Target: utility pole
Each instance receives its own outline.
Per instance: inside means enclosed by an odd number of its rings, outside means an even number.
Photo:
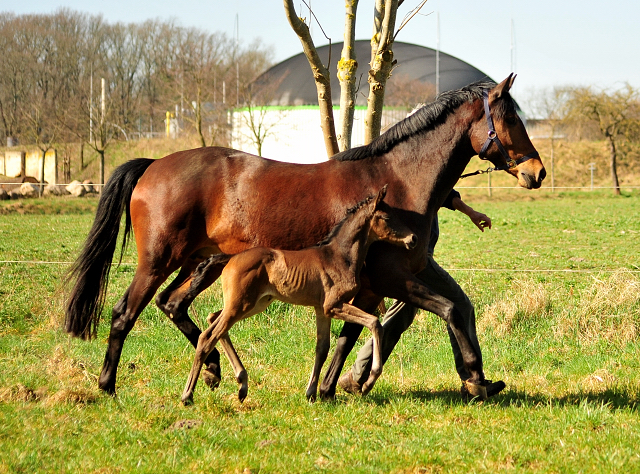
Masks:
[[[436,32],[437,36],[436,41],[436,80],[435,86],[436,88],[436,95],[440,94],[440,23],[439,10],[437,13],[437,25]]]
[[[90,84],[90,100],[89,104],[90,118],[90,129],[89,142],[93,144],[93,68],[91,65]]]
[[[589,163],[589,168],[591,176],[591,183],[590,190],[593,191],[594,187],[594,172],[596,168],[596,164],[593,162],[591,163]]]
[[[238,56],[239,46],[239,14],[236,14],[236,49],[235,47],[236,60],[236,107],[239,108],[239,60]]]

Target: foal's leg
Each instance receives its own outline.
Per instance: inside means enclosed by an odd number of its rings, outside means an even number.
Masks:
[[[177,277],[156,298],[157,305],[187,338],[194,348],[196,348],[201,331],[189,316],[188,309],[195,297],[211,285],[219,277],[223,267],[218,267],[210,265],[195,271],[202,259],[194,258],[189,258],[183,265]],[[215,348],[205,361],[206,367],[203,376],[205,383],[213,390],[219,385],[221,378],[219,353]]]
[[[314,365],[306,391],[306,396],[309,401],[315,401],[317,394],[317,388],[320,372],[329,352],[330,344],[330,335],[331,319],[325,315],[323,309],[316,306],[315,310],[316,314],[316,338],[315,360]]]
[[[320,387],[320,394],[321,398],[326,399],[334,398],[335,394],[337,381],[342,370],[347,357],[353,348],[364,327],[360,324],[345,322],[342,329],[335,348],[334,353],[324,378]],[[361,289],[352,302],[354,306],[362,309],[366,312],[373,312],[382,298],[363,288]],[[365,282],[363,278],[363,287]]]
[[[237,381],[239,385],[238,397],[240,402],[243,402],[247,395],[248,391],[248,375],[232,343],[228,333],[224,333],[221,337],[219,341],[223,349],[228,360],[232,366]],[[218,311],[214,313],[210,313],[207,319],[207,323],[211,326],[218,318],[223,311]]]
[[[329,309],[328,314],[332,317],[367,327],[371,331],[373,338],[373,358],[371,371],[368,380],[362,385],[362,392],[363,396],[369,393],[382,371],[381,352],[381,336],[383,329],[377,317],[367,313],[358,308],[347,303],[341,303]]]
[[[216,319],[213,322],[199,337],[193,364],[184,390],[181,398],[183,403],[186,405],[193,403],[193,393],[203,364],[207,357],[213,350],[216,343],[225,332],[230,328],[232,324],[230,320],[229,313],[223,310],[222,314]]]

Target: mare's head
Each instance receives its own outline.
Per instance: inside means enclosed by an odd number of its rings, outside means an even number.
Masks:
[[[388,242],[398,246],[403,246],[407,249],[411,250],[417,245],[418,239],[416,235],[407,227],[389,205],[383,201],[387,190],[386,184],[371,201],[367,206],[369,214],[371,217],[368,243],[379,240]]]
[[[537,152],[534,147],[520,118],[516,112],[516,106],[509,92],[516,75],[510,74],[506,79],[493,88],[485,92],[481,114],[472,126],[471,133],[472,146],[481,158],[489,161],[494,165],[495,169],[504,170],[518,179],[519,186],[529,189],[538,189],[546,175],[545,169]]]

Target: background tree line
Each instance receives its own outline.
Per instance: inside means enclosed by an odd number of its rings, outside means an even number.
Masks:
[[[197,135],[201,144],[226,143],[227,108],[243,104],[247,85],[271,64],[271,54],[257,42],[244,47],[222,33],[209,33],[193,28],[184,28],[169,22],[154,20],[139,24],[107,23],[100,17],[63,9],[53,14],[16,15],[0,12],[0,139],[6,146],[35,144],[44,152],[56,143],[81,140],[103,156],[111,140],[153,135],[165,131],[166,112],[171,112],[178,126]],[[102,95],[102,79],[104,79],[104,101]]]
[[[550,142],[550,164],[553,178],[554,157],[557,147],[564,141],[604,141],[606,145],[611,185],[616,194],[620,194],[619,163],[623,159],[627,169],[637,168],[640,164],[639,146],[640,138],[640,92],[628,84],[621,88],[613,89],[597,89],[593,87],[558,87],[536,92],[531,101],[530,107],[535,115],[541,119],[546,126],[548,132],[546,137]]]

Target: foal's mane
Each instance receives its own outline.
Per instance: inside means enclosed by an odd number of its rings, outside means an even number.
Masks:
[[[371,195],[361,201],[354,206],[348,209],[345,216],[339,223],[335,225],[326,237],[321,241],[316,244],[316,246],[320,246],[327,245],[331,241],[333,237],[337,234],[344,224],[364,206],[369,203],[374,199],[375,195]]]
[[[491,89],[496,86],[495,82],[486,80],[476,82],[457,90],[447,91],[440,94],[431,103],[427,104],[408,117],[392,126],[384,133],[367,145],[353,148],[335,155],[332,159],[340,161],[355,161],[370,157],[380,156],[388,152],[398,144],[419,133],[436,128],[440,124],[444,122],[446,118],[465,102],[470,102],[483,97],[483,91]],[[492,110],[499,117],[510,111],[515,111],[515,104],[509,95],[509,100],[501,100]]]

